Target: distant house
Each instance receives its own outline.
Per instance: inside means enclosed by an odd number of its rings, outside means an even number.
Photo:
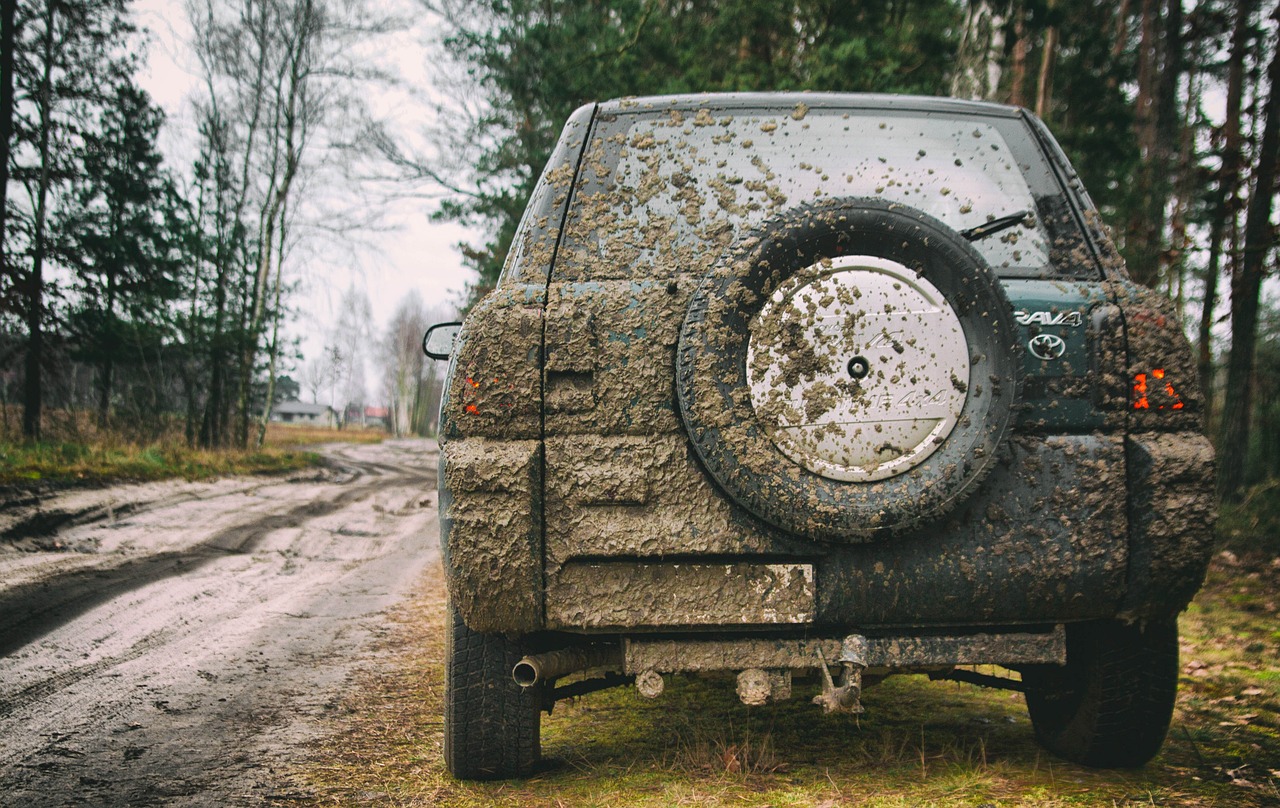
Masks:
[[[363,422],[365,426],[374,426],[386,429],[390,427],[390,410],[388,407],[366,406],[363,413]]]
[[[332,428],[337,426],[337,414],[332,407],[322,404],[301,402],[296,400],[282,402],[273,408],[270,421],[289,424],[301,424],[327,427]]]

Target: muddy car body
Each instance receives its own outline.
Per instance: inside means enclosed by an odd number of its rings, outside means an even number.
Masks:
[[[862,682],[903,670],[974,679],[962,666],[996,663],[1021,674],[994,683],[1025,690],[1038,739],[1060,755],[1092,765],[1140,765],[1161,746],[1176,688],[1176,616],[1200,585],[1209,556],[1211,448],[1200,432],[1200,398],[1184,335],[1159,298],[1132,284],[1067,160],[1039,120],[1017,108],[942,99],[808,94],[647,98],[590,105],[573,114],[533,196],[497,288],[470,313],[453,351],[443,412],[441,507],[452,624],[446,716],[446,762],[459,777],[517,776],[538,760],[538,713],[560,697],[622,682],[657,697],[669,673],[736,671],[742,700],[756,704],[790,696],[793,674],[812,674],[824,709],[856,711]]]

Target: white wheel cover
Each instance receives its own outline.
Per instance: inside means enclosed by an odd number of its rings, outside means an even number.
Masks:
[[[746,370],[754,412],[782,454],[811,472],[833,480],[873,482],[902,474],[923,462],[948,438],[961,413],[971,384],[968,345],[959,318],[938,289],[914,271],[897,262],[872,256],[841,256],[806,267],[777,289],[752,323]]]

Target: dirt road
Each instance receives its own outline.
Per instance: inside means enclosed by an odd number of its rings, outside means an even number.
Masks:
[[[377,445],[335,447],[328,451],[333,467],[287,478],[236,479],[207,483],[163,483],[67,494],[41,502],[11,503],[0,515],[0,600],[0,805],[254,805],[292,799],[275,768],[314,734],[315,719],[334,707],[356,658],[382,630],[380,613],[401,598],[438,554],[435,444],[421,441],[395,441]]]

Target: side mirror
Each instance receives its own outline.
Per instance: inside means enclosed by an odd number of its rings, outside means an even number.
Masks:
[[[434,360],[449,360],[454,344],[462,324],[461,322],[447,322],[433,325],[424,333],[422,348],[425,355]]]

